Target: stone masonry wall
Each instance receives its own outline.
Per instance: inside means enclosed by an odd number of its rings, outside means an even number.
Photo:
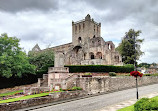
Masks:
[[[38,105],[43,104],[50,103],[61,100],[71,99],[77,97],[81,97],[86,95],[88,94],[84,91],[71,91],[69,92],[62,92],[54,93],[50,95],[45,97],[35,98],[30,99],[26,100],[22,100],[17,102],[10,103],[0,104],[0,111],[14,111],[12,110],[20,109],[24,108]]]
[[[92,94],[104,92],[118,91],[124,89],[131,88],[136,86],[136,82],[134,77],[93,77],[91,78],[85,77],[81,78],[77,78],[76,84],[77,82],[77,86],[81,87],[85,90],[90,94]],[[155,76],[147,77],[138,78],[138,84],[139,86],[151,84],[158,83],[158,76],[154,77]]]

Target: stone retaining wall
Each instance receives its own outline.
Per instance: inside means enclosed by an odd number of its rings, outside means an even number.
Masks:
[[[54,93],[48,96],[44,97],[30,99],[26,100],[22,100],[17,102],[2,104],[0,104],[0,111],[12,111],[12,110],[24,108],[33,106],[42,104],[49,103],[61,100],[69,99],[78,97],[85,96],[88,94],[104,93],[108,92],[117,91],[130,88],[135,87],[135,78],[133,77],[101,77],[97,76],[99,77],[92,77],[76,78],[76,86],[78,86],[84,89],[84,91],[76,91],[64,92]],[[145,77],[145,76],[141,78],[138,78],[138,84],[139,86],[152,84],[157,83],[158,83],[158,76],[153,76]]]
[[[19,90],[23,90],[24,87],[30,88],[33,87],[37,87],[37,83],[33,83],[35,84],[24,85],[18,86],[14,86],[16,87],[10,88],[0,89],[0,93],[6,93],[15,91]]]
[[[81,87],[90,94],[92,94],[104,92],[107,93],[105,92],[118,91],[124,89],[131,88],[136,86],[136,81],[134,77],[126,76],[128,77],[124,76],[126,77],[94,77],[90,78],[90,77],[81,78],[77,78],[76,82],[77,84],[77,86]],[[158,76],[145,76],[141,78],[138,78],[138,84],[139,86],[151,84],[158,83]]]
[[[35,98],[30,99],[26,100],[22,100],[17,102],[10,103],[0,104],[0,111],[14,111],[12,110],[20,109],[24,108],[38,105],[42,104],[49,103],[61,100],[72,99],[72,98],[81,97],[86,95],[88,94],[84,91],[68,91],[70,92],[66,91],[68,92],[62,92],[54,93],[50,95],[45,97]]]

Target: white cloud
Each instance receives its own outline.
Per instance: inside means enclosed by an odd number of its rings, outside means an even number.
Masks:
[[[158,50],[156,41],[158,40],[158,14],[157,16],[158,10],[158,2],[154,0],[148,0],[145,2],[142,0],[137,1],[137,0],[132,1],[128,0],[120,0],[116,1],[112,0],[86,0],[88,1],[80,0],[79,1],[69,0],[65,1],[61,0],[44,0],[46,1],[28,0],[24,2],[20,0],[14,0],[14,2],[11,0],[0,0],[0,33],[6,32],[10,36],[15,36],[21,39],[20,45],[27,51],[31,50],[32,46],[33,47],[37,42],[41,48],[45,48],[49,45],[54,46],[63,44],[68,43],[72,41],[72,33],[71,24],[72,20],[75,21],[82,20],[89,13],[94,20],[102,23],[102,37],[107,41],[113,41],[117,47],[121,40],[124,35],[130,28],[134,28],[136,30],[142,30],[141,38],[146,39],[142,46],[142,50],[146,53],[141,58],[141,62],[147,62],[151,63],[154,62],[158,62],[157,54]]]

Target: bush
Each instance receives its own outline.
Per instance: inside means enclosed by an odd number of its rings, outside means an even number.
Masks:
[[[86,73],[83,75],[93,75],[90,73]]]
[[[109,72],[109,76],[116,76],[116,73],[114,72]]]
[[[74,86],[72,89],[73,90],[82,90],[82,88]]]
[[[142,111],[151,110],[149,111],[154,110],[158,110],[158,100],[155,99],[143,98],[141,99],[134,104],[134,111]]]
[[[151,76],[151,74],[145,74],[142,76]]]
[[[70,73],[85,72],[109,72],[124,73],[128,73],[134,70],[134,66],[132,65],[118,66],[103,65],[67,65],[64,67],[69,67],[69,71]]]

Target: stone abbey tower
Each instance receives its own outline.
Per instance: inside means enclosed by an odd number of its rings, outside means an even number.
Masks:
[[[89,14],[84,18],[86,19],[76,22],[72,22],[72,42],[74,46],[78,45],[79,43],[84,44],[86,41],[89,36],[90,38],[90,39],[94,37],[100,37],[101,29],[100,31],[101,27],[101,23],[97,23],[92,19],[91,18]]]
[[[93,20],[89,14],[83,20],[75,22],[72,21],[72,42],[70,43],[54,47],[42,50],[40,50],[39,46],[37,45],[31,50],[34,51],[38,52],[39,51],[52,50],[54,53],[55,51],[55,66],[57,67],[61,67],[64,65],[122,65],[122,59],[120,55],[116,50],[115,52],[115,46],[112,41],[104,41],[104,40],[101,36],[101,23],[98,23]]]

